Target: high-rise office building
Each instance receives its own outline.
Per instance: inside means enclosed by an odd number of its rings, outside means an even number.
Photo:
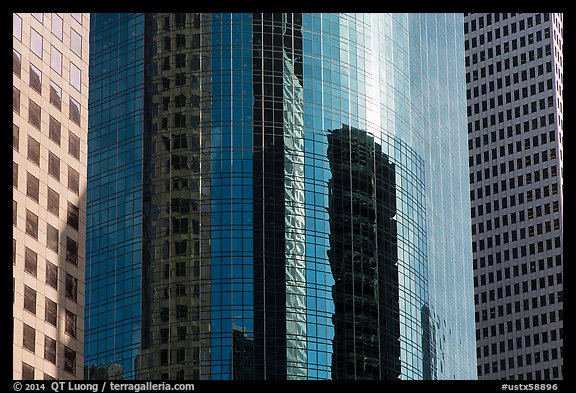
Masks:
[[[75,13],[13,13],[13,304],[13,367],[12,374],[14,379],[79,379],[83,378],[84,314],[84,282],[86,227],[86,188],[88,109],[89,14]]]
[[[463,15],[452,14],[314,14],[160,13],[156,14],[94,14],[91,21],[89,163],[87,210],[86,369],[92,378],[106,378],[110,371],[129,379],[475,379],[473,284],[466,143]]]
[[[513,379],[534,380],[563,379],[563,257],[562,253],[563,231],[563,182],[562,178],[563,100],[562,14],[489,13],[485,14],[466,14],[464,23],[466,39],[466,74],[468,101],[468,136],[475,295],[478,374],[480,379]]]
[[[144,86],[143,71],[144,15],[103,13],[91,15],[90,48],[90,84],[88,148],[87,227],[86,306],[86,335],[85,356],[86,378],[115,379],[134,378],[135,363],[139,358],[141,343],[140,335],[142,319],[142,284],[143,162]],[[114,370],[114,377],[110,377],[110,370]]]

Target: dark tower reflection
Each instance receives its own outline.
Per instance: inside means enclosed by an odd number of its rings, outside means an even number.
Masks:
[[[244,332],[235,328],[233,331],[232,352],[233,362],[233,374],[232,376],[234,380],[255,380],[254,357],[254,340],[247,337]]]
[[[295,147],[285,145],[285,140],[295,137],[294,132],[285,122],[285,111],[290,111],[290,115],[297,112],[298,103],[292,100],[290,108],[285,107],[284,86],[286,79],[296,80],[301,89],[303,83],[301,14],[255,13],[253,17],[253,82],[254,104],[253,114],[254,132],[253,140],[254,150],[253,156],[254,234],[254,287],[255,361],[256,379],[283,380],[290,376],[287,369],[287,337],[293,332],[287,332],[287,286],[286,255],[287,243],[285,218],[287,214],[287,192],[285,188],[285,169],[287,151]],[[285,75],[287,58],[290,64],[291,75]]]
[[[433,323],[431,323],[430,316],[430,308],[425,304],[421,309],[422,328],[423,332],[422,338],[423,366],[423,380],[432,380],[436,379],[436,355],[434,341],[435,343],[435,328]]]
[[[200,191],[200,182],[207,178],[201,169],[201,150],[202,138],[209,138],[209,132],[199,124],[202,112],[201,99],[207,96],[200,86],[200,13],[162,14],[146,14],[145,77],[145,115],[143,164],[144,170],[143,212],[145,219],[143,224],[142,281],[142,356],[138,379],[199,379],[201,346],[199,341],[201,327],[200,314],[200,250],[201,239],[200,223],[209,226],[209,217],[201,211],[205,196]],[[171,43],[171,35],[179,38]]]
[[[282,57],[282,14],[254,14],[253,18],[254,44],[253,65],[254,97],[254,154],[253,158],[254,182],[254,304],[256,365],[257,379],[286,379],[286,327],[285,318],[286,312],[284,254],[285,250],[284,227],[284,164],[283,160],[284,148],[283,144]]]
[[[400,374],[400,331],[399,314],[396,213],[395,198],[395,168],[372,137],[361,130],[345,125],[340,129],[328,131],[328,156],[333,177],[329,182],[330,248],[328,254],[335,281],[333,292],[335,311],[333,318],[335,333],[333,341],[334,349],[332,360],[332,379],[397,379]]]

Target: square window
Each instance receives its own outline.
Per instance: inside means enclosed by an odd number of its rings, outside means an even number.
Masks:
[[[70,100],[69,117],[70,119],[77,124],[80,125],[80,121],[81,117],[80,114],[80,104],[75,100],[71,97],[70,96]]]
[[[187,332],[187,327],[185,326],[178,326],[177,330],[178,334],[178,340],[180,341],[184,341],[186,340]]]
[[[76,90],[80,91],[81,89],[81,70],[72,63],[70,63],[70,83]]]
[[[30,99],[29,98],[29,103],[28,122],[34,126],[39,130],[41,129],[41,110],[40,106]]]
[[[179,241],[175,241],[174,245],[175,247],[175,254],[178,255],[185,255],[187,252],[187,240],[185,239]]]
[[[69,135],[69,148],[68,150],[69,154],[78,159],[80,159],[80,138],[75,135],[74,133],[70,132]]]
[[[45,321],[49,323],[54,326],[57,326],[57,303],[47,298],[45,298]]]
[[[160,316],[160,320],[163,322],[168,322],[169,318],[169,309],[168,307],[164,307],[161,309]]]
[[[21,54],[14,50],[13,51],[13,73],[19,77],[21,76]]]
[[[51,152],[49,152],[48,166],[48,170],[49,174],[57,180],[59,181],[60,179],[60,160],[56,155]]]
[[[73,228],[77,230],[78,230],[79,208],[75,205],[69,202],[68,201],[67,218],[67,224],[71,226]]]
[[[163,58],[162,70],[169,70],[171,69],[170,62],[170,58],[171,57],[167,56]]]
[[[15,13],[13,13],[13,36],[19,40],[21,41],[22,39],[22,18],[20,17]]]
[[[16,113],[20,113],[20,90],[13,86],[13,109]]]
[[[76,194],[79,194],[79,172],[68,166],[68,188]]]
[[[24,288],[24,309],[34,314],[36,313],[36,291],[33,289],[25,285]]]
[[[31,30],[30,43],[30,48],[34,54],[36,54],[41,60],[43,57],[43,38],[37,31],[32,28]]]
[[[82,13],[71,13],[71,16],[77,21],[81,24],[82,24]]]
[[[49,126],[49,138],[53,141],[58,145],[60,145],[61,141],[61,123],[59,122],[51,116],[50,115]]]
[[[32,64],[30,64],[29,81],[29,83],[30,87],[36,91],[41,94],[42,88],[42,74],[40,70]]]
[[[183,94],[181,94],[175,97],[175,105],[177,108],[184,107],[186,103],[186,96]]]
[[[175,113],[174,116],[174,127],[177,127],[182,128],[186,127],[186,115],[182,113]]]
[[[71,29],[70,36],[70,46],[72,50],[78,57],[82,58],[82,39],[80,35],[73,29]]]
[[[176,233],[187,233],[188,231],[188,218],[182,218],[180,219],[176,218],[172,218],[172,230]]]
[[[176,13],[175,16],[175,23],[176,27],[185,27],[186,21],[186,14],[184,13]]]
[[[33,138],[29,136],[28,141],[28,159],[34,163],[39,166],[40,162],[40,143]]]
[[[50,103],[56,107],[56,108],[61,109],[62,103],[62,91],[61,87],[56,84],[55,82],[51,81],[50,84]]]
[[[65,345],[64,356],[64,371],[65,371],[73,375],[77,374],[76,373],[76,352],[68,347],[66,346]]]
[[[162,328],[161,330],[160,328],[160,332],[161,342],[163,343],[167,343],[169,339],[169,329],[167,328]]]
[[[50,262],[46,260],[46,284],[55,289],[59,288],[58,287],[58,267]]]
[[[47,336],[45,336],[44,351],[44,359],[45,359],[54,364],[56,364],[56,340],[53,339]]]
[[[51,20],[51,30],[54,35],[55,36],[61,41],[62,41],[63,35],[63,21],[61,17],[55,13],[52,13]]]
[[[65,315],[65,333],[73,337],[76,337],[77,318],[75,314],[68,310],[66,310]]]
[[[23,347],[28,350],[32,352],[35,352],[35,333],[36,333],[35,329],[30,326],[26,324],[23,324]]]
[[[49,187],[48,186],[47,205],[48,211],[58,217],[59,215],[59,194],[55,191]]]
[[[176,318],[179,320],[186,320],[188,317],[188,306],[186,305],[177,305],[176,308]]]
[[[18,166],[17,164],[13,162],[13,187],[17,189],[18,189]]]
[[[26,212],[26,233],[31,236],[35,239],[38,239],[38,216],[28,210]]]
[[[19,127],[14,124],[13,125],[13,149],[17,151],[19,150]]]
[[[186,74],[184,73],[177,73],[175,79],[175,85],[178,86],[185,85],[186,83]]]
[[[76,278],[68,273],[66,275],[66,297],[71,299],[76,302],[77,300],[77,290],[78,282],[77,278]]]
[[[70,262],[77,266],[78,263],[78,243],[72,239],[68,237],[66,239],[66,261]]]
[[[59,230],[49,224],[47,224],[47,247],[57,253],[58,253],[59,237]]]
[[[39,179],[29,173],[27,173],[27,196],[36,202],[40,201],[39,200]]]
[[[160,352],[160,364],[163,365],[167,365],[169,362],[168,357],[169,359],[168,353],[169,355],[168,349],[162,349]]]
[[[185,34],[177,34],[176,37],[176,48],[184,48],[186,45],[186,41]]]
[[[24,362],[22,362],[22,380],[34,380],[35,378],[35,368],[30,365]]]
[[[30,274],[34,277],[36,277],[37,273],[37,253],[27,247],[25,247],[25,271]]]
[[[185,348],[178,348],[174,350],[173,357],[173,362],[177,363],[181,363],[185,362]]]
[[[185,67],[186,59],[186,54],[182,53],[183,54],[176,54],[175,60],[176,66],[176,68],[180,68]]]
[[[62,53],[55,48],[55,47],[51,46],[51,68],[55,71],[60,75],[62,75]]]

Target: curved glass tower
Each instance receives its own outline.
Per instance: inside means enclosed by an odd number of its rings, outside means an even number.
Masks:
[[[112,189],[132,193],[141,231],[120,232],[94,225],[88,228],[87,316],[111,294],[120,298],[130,314],[110,317],[91,320],[86,326],[86,364],[93,378],[106,378],[112,370],[130,379],[476,379],[465,104],[464,51],[461,14],[308,14],[286,13],[224,14],[167,14],[117,15],[127,23],[126,29],[109,14],[93,16],[91,35],[109,34],[99,51],[97,42],[91,45],[91,57],[118,56],[105,65],[125,67],[110,75],[126,75],[126,80],[115,81],[116,93],[102,99],[129,95],[130,88],[143,92],[143,100],[130,101],[130,112],[120,105],[98,106],[91,100],[91,115],[102,121],[99,130],[114,128],[112,135],[130,134],[134,154],[92,167],[96,153],[89,154],[89,174],[96,177],[107,168],[137,163],[141,171],[141,187],[126,188],[117,175],[104,177]],[[102,264],[100,248],[126,247],[126,235],[137,241],[129,249],[142,251],[130,259],[130,279],[119,280],[119,264]],[[106,120],[112,115],[131,119],[130,127],[118,128]],[[144,46],[133,61],[123,61],[120,51]],[[92,67],[91,83],[103,83],[100,67]],[[88,178],[88,217],[95,213],[93,206]],[[113,207],[115,194],[107,194],[103,206]],[[127,329],[126,318],[139,324]],[[106,232],[106,244],[95,241]],[[113,334],[116,329],[124,329],[121,338]]]

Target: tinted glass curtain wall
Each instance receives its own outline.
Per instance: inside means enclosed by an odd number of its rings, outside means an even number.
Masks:
[[[140,358],[141,326],[143,294],[142,290],[143,162],[143,138],[144,116],[143,108],[144,86],[144,14],[102,14],[92,14],[90,36],[90,75],[94,78],[90,81],[88,151],[87,221],[86,313],[85,328],[85,379],[106,379],[135,378],[135,364]]]
[[[93,321],[87,337],[86,366],[98,370],[107,364],[121,365],[125,378],[152,379],[471,379],[476,377],[467,164],[462,16],[449,14],[228,14],[161,13],[118,17],[127,25],[99,23],[96,15],[92,35],[105,34],[111,38],[92,45],[94,55],[106,56],[131,47],[143,48],[134,62],[108,62],[114,74],[94,66],[90,83],[112,84],[112,75],[138,75],[130,81],[143,99],[130,101],[138,115],[111,107],[91,106],[91,115],[110,128],[110,115],[139,120],[131,146],[141,179],[140,188],[118,186],[123,177],[105,176],[110,186],[131,194],[140,232],[130,231],[131,250],[142,252],[130,259],[131,287],[118,279],[125,265],[109,262],[126,243],[126,235],[106,229],[112,238],[89,249],[88,262],[105,269],[87,287],[89,302],[100,305],[111,292],[133,307],[128,319],[112,316]],[[95,180],[119,161],[115,158],[97,165],[89,159]],[[135,321],[120,343],[107,339],[128,320]],[[110,210],[115,204],[112,192],[101,196]],[[110,138],[106,150],[122,145]],[[103,316],[117,304],[109,302]],[[122,90],[105,98],[122,97]],[[109,256],[96,259],[105,249]]]

